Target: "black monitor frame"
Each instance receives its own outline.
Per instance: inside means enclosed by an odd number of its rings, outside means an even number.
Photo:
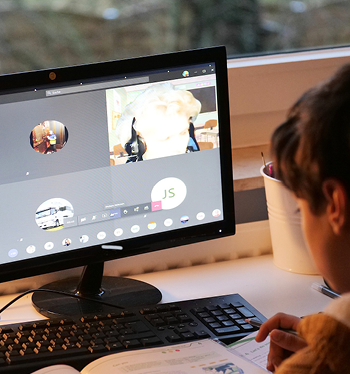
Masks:
[[[216,67],[218,107],[218,116],[220,123],[220,152],[222,183],[222,191],[224,212],[224,220],[199,226],[184,228],[175,232],[171,231],[139,238],[116,241],[108,244],[123,246],[123,251],[101,250],[101,245],[96,245],[59,254],[52,254],[47,256],[9,263],[0,265],[0,282],[8,281],[76,267],[83,266],[146,253],[163,249],[224,237],[235,233],[235,224],[233,190],[233,179],[231,153],[231,143],[227,75],[227,60],[225,47],[213,47],[203,49],[114,61],[20,73],[0,76],[1,95],[30,90],[60,87],[87,79],[92,83],[106,76],[106,78],[125,73],[129,76],[140,71],[142,65],[142,70],[161,69],[168,66],[172,67],[209,62],[214,62]],[[2,235],[7,235],[3,231]]]

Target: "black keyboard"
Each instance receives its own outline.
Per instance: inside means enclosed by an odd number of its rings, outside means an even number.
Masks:
[[[104,315],[97,315],[77,316],[73,318],[62,318],[48,319],[25,323],[0,326],[0,374],[10,373],[25,374],[46,366],[61,363],[69,364],[79,370],[90,362],[104,355],[128,350],[174,344],[197,339],[210,338],[218,339],[227,344],[238,340],[257,329],[246,323],[244,319],[255,317],[263,321],[266,318],[238,294],[154,305],[142,307],[133,307]]]

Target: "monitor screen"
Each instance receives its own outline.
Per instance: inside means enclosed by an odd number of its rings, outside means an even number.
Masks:
[[[1,216],[0,281],[4,281],[133,255],[233,234],[235,229],[234,216],[226,55],[224,46],[211,48],[95,64],[0,76],[0,147],[1,157],[0,172]]]

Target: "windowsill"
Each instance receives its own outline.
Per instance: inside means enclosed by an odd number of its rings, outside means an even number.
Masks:
[[[327,78],[345,63],[349,63],[350,47],[341,47],[318,50],[241,58],[229,59],[228,64],[231,119],[231,133],[234,180],[234,191],[242,191],[263,188],[264,184],[263,177],[259,174],[262,163],[261,151],[264,153],[266,162],[270,161],[268,144],[272,133],[277,126],[284,121],[287,111],[302,93],[319,82]]]
[[[254,66],[269,65],[285,63],[289,63],[307,61],[312,61],[330,59],[348,57],[350,56],[350,50],[348,45],[344,47],[337,47],[323,48],[311,50],[303,51],[296,51],[289,53],[273,53],[265,55],[259,55],[251,57],[246,57],[228,58],[228,69],[233,68]]]
[[[266,162],[270,161],[269,156],[269,146],[270,145],[266,144],[256,146],[232,149],[233,164],[234,182],[234,191],[242,191],[260,188],[264,188],[264,183],[263,178],[260,173],[260,169],[263,164],[261,153],[262,151]]]
[[[322,50],[240,58],[228,60],[228,71],[231,125],[231,142],[233,148],[249,147],[269,143],[271,135],[276,127],[285,120],[287,112],[293,103],[309,88],[329,77],[341,66],[350,61],[350,47],[343,48],[332,48]]]

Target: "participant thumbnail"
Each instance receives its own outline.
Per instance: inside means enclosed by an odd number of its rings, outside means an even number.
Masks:
[[[39,206],[36,212],[35,217],[36,222],[38,226],[44,230],[55,231],[64,228],[64,220],[67,218],[73,217],[74,213],[73,207],[70,202],[64,199],[60,198],[53,198],[46,201]]]
[[[35,126],[30,135],[30,143],[33,149],[38,152],[44,154],[49,154],[54,153],[60,150],[64,147],[68,140],[68,131],[66,127],[61,122],[53,120],[47,120],[42,122]]]

